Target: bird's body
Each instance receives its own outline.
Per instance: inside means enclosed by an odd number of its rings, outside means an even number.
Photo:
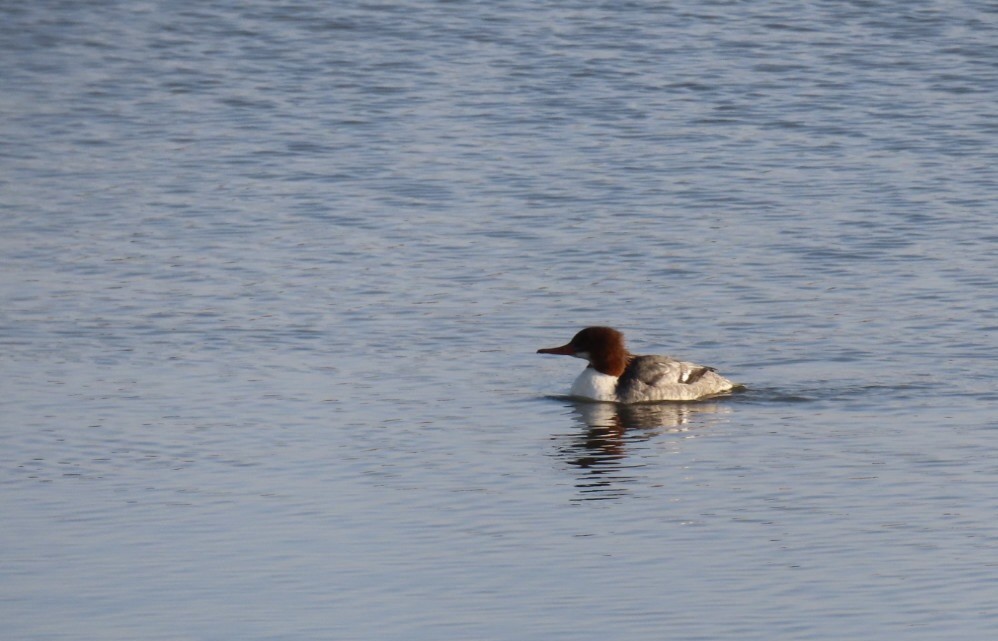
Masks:
[[[568,344],[557,348],[540,349],[538,353],[571,355],[589,361],[589,365],[574,382],[571,391],[571,396],[597,401],[632,403],[663,401],[691,401],[724,394],[737,387],[735,383],[720,375],[712,368],[666,356],[654,355],[635,356],[626,350],[621,332],[608,327],[589,327],[578,332]]]

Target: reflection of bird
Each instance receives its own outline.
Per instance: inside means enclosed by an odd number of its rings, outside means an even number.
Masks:
[[[653,355],[640,356],[632,354],[625,349],[623,335],[610,327],[588,327],[578,332],[569,343],[561,347],[541,349],[537,353],[569,355],[588,360],[589,365],[574,382],[571,391],[572,396],[591,400],[630,403],[657,401],[684,401],[701,399],[726,393],[738,385],[716,373],[714,369],[665,356]]]
[[[580,402],[575,404],[576,413],[589,428],[613,428],[622,430],[635,429],[644,429],[662,431],[679,431],[694,413],[702,411],[716,411],[715,404],[662,403],[652,404],[616,405],[604,403],[586,403]]]
[[[626,442],[646,440],[661,431],[680,431],[690,412],[683,404],[652,404],[628,406],[620,406],[603,403],[577,403],[575,407],[576,413],[586,425],[585,435],[576,442],[576,447],[586,455],[572,462],[580,467],[589,468],[603,467],[615,465],[619,467],[627,454]]]
[[[576,419],[584,429],[579,433],[559,436],[558,454],[569,464],[582,470],[576,484],[585,499],[611,499],[627,494],[630,486],[641,483],[638,469],[648,464],[640,452],[650,447],[647,443],[658,437],[668,434],[676,434],[708,427],[718,420],[705,417],[711,414],[728,414],[732,409],[721,403],[667,403],[627,405],[606,403],[571,402]],[[680,435],[678,440],[666,441],[666,447],[677,447],[688,438]]]

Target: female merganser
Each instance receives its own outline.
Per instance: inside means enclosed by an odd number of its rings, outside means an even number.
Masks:
[[[554,348],[539,349],[537,353],[568,355],[588,360],[590,365],[576,378],[571,389],[572,396],[598,401],[633,403],[660,401],[685,401],[701,399],[725,393],[737,387],[735,383],[717,374],[713,368],[658,355],[633,355],[626,350],[622,333],[610,327],[588,327],[578,332],[567,345]]]

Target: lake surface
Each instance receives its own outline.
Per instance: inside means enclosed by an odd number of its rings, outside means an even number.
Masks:
[[[7,3],[0,11],[0,609],[5,638],[24,640],[552,640],[995,639],[998,620],[998,7],[988,2],[341,2],[212,2]],[[748,386],[742,393],[701,403],[619,408],[565,399],[582,361],[535,355],[592,323],[617,326],[636,353],[669,353],[712,366]]]

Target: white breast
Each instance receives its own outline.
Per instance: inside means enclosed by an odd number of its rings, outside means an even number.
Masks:
[[[616,394],[617,377],[601,373],[593,368],[589,367],[582,372],[573,383],[570,394],[575,397],[584,398],[597,401],[605,401],[614,402],[618,400]]]

